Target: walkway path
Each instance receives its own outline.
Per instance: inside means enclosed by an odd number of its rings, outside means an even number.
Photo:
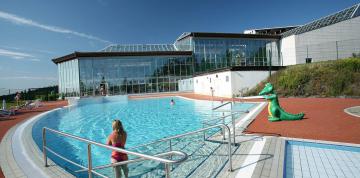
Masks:
[[[43,103],[44,105],[38,108],[30,110],[21,110],[14,116],[12,116],[8,119],[2,119],[1,117],[0,124],[0,140],[1,140],[9,129],[19,123],[25,120],[41,113],[50,110],[67,105],[67,101],[57,101],[53,102],[45,102]],[[0,178],[4,178],[3,172],[0,169]],[[4,156],[6,155],[0,155],[0,157]]]

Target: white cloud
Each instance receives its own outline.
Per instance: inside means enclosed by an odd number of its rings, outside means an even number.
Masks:
[[[0,12],[0,18],[11,22],[16,24],[23,25],[27,25],[40,28],[46,30],[53,32],[66,34],[70,34],[81,37],[93,40],[96,40],[105,43],[112,43],[109,41],[105,40],[98,37],[94,36],[79,32],[74,31],[60,27],[53,26],[49,25],[42,24],[38,22],[28,19],[12,14],[1,11]]]
[[[57,81],[57,78],[55,77],[45,77],[29,76],[14,76],[12,77],[0,77],[0,80],[11,80],[18,79],[33,80],[44,80],[53,81]]]
[[[36,61],[40,61],[40,60],[33,57],[36,57],[30,54],[21,52],[7,50],[5,49],[1,49],[0,47],[0,56],[4,56],[19,60],[23,60]]]
[[[55,54],[55,52],[47,50],[40,49],[36,49],[30,48],[29,47],[25,48],[21,47],[23,48],[18,47],[8,46],[0,45],[0,48],[4,48],[8,50],[16,50],[29,51],[41,53],[48,54]]]

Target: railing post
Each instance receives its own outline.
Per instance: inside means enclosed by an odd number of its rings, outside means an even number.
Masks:
[[[203,139],[205,142],[206,138],[206,131],[204,129],[203,134]],[[203,128],[206,128],[204,126],[204,122],[203,124]]]
[[[91,178],[92,178],[92,165],[91,150],[91,144],[88,144],[87,148],[88,150],[88,177]]]
[[[232,166],[232,158],[231,143],[231,135],[230,130],[228,126],[225,125],[223,126],[225,131],[225,127],[228,131],[228,156],[229,158],[228,157],[229,161],[229,171],[233,171]]]
[[[46,130],[47,129],[43,128],[42,133],[43,147],[42,146],[43,152],[43,156],[45,168],[46,167],[48,166],[47,162],[46,147]]]
[[[235,145],[235,135],[236,137],[235,128],[235,121],[234,114],[232,111],[231,114],[232,125],[233,133],[233,142]],[[233,105],[234,103],[235,102],[231,103],[231,112],[233,109]]]
[[[233,136],[233,142],[235,145],[235,139],[236,135],[235,128],[235,120],[233,112],[231,115],[232,122]]]
[[[165,178],[170,178],[170,165],[169,164],[171,163],[165,163]]]
[[[223,111],[222,116],[223,116],[222,119],[222,124],[226,125],[225,124],[225,116]],[[225,137],[225,128],[222,129],[223,140],[227,139]]]
[[[171,152],[172,150],[172,143],[170,138],[169,143],[169,148]]]

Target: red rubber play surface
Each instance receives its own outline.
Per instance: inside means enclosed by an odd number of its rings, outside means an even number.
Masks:
[[[268,122],[267,118],[268,114],[267,111],[267,107],[263,110],[249,126],[246,131],[248,133],[256,133],[301,138],[323,140],[354,143],[360,144],[360,118],[346,114],[343,109],[354,106],[360,105],[360,99],[325,98],[282,98],[278,101],[284,110],[291,113],[305,112],[305,116],[304,120],[292,121]]]

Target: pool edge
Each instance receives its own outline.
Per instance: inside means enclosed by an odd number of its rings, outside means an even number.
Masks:
[[[4,175],[6,177],[40,177],[75,177],[69,173],[59,166],[55,164],[52,160],[48,158],[49,167],[44,167],[42,151],[38,147],[33,139],[32,134],[32,128],[34,123],[49,113],[62,109],[67,107],[60,107],[62,108],[57,108],[41,113],[19,123],[10,129],[4,137],[0,145],[0,149],[2,153],[6,156],[0,158],[0,164],[3,169]]]

